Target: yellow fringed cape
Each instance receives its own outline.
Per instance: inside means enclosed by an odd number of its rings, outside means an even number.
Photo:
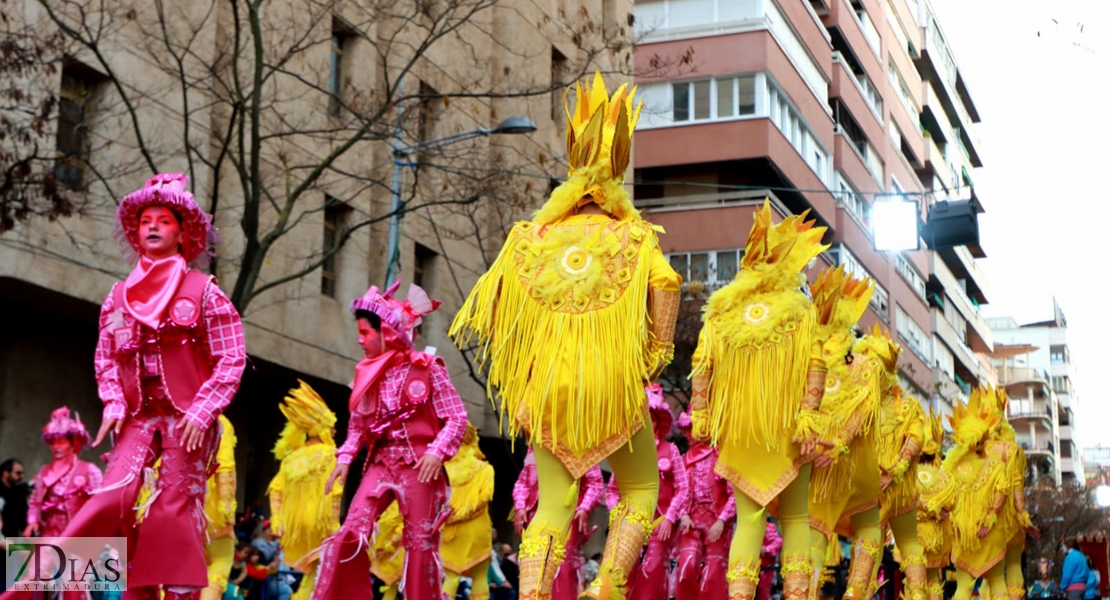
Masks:
[[[404,569],[403,523],[398,503],[395,499],[379,517],[371,546],[372,558],[370,571],[387,585],[395,584],[401,579]],[[490,530],[486,529],[487,539]]]
[[[834,338],[825,344],[826,363],[829,368],[821,412],[828,414],[829,426],[827,434],[821,437],[827,441],[842,440],[851,428],[857,430],[848,448],[849,454],[841,457],[831,466],[813,470],[809,488],[809,516],[811,526],[831,538],[835,535],[837,526],[843,519],[870,509],[878,504],[880,493],[879,469],[876,448],[877,421],[881,394],[881,379],[885,373],[880,361],[862,354],[854,354],[851,366],[845,363],[846,346]]]
[[[292,451],[282,460],[278,473],[270,483],[268,491],[271,498],[272,514],[271,519],[274,529],[282,532],[282,540],[287,564],[292,565],[321,545],[324,539],[336,532],[339,527],[337,507],[343,492],[342,485],[334,485],[330,495],[324,492],[327,480],[336,465],[335,448],[334,444],[318,443],[303,446]]]
[[[954,535],[950,519],[941,516],[943,511],[952,511],[956,500],[957,490],[952,477],[935,464],[919,464],[917,472],[917,482],[919,497],[917,516],[918,520],[918,538],[925,552],[927,568],[944,568],[950,563]]]
[[[490,547],[489,536],[492,525],[487,506],[492,499],[494,488],[494,469],[489,463],[481,459],[472,451],[465,448],[445,464],[451,487],[450,505],[451,513],[442,529],[440,551],[443,566],[450,571],[461,574],[490,557]]]
[[[918,450],[923,444],[925,417],[917,398],[903,394],[898,386],[886,393],[880,410],[879,427],[879,463],[881,467],[891,473],[902,458],[902,453],[907,443],[915,444]],[[881,521],[888,524],[891,519],[916,508],[918,500],[917,481],[917,457],[913,456],[909,461],[907,470],[883,492],[880,499]]]
[[[758,268],[740,274],[735,281],[714,293],[706,305],[703,325],[694,359],[693,377],[708,376],[707,401],[707,432],[711,442],[720,449],[716,471],[752,499],[766,507],[797,475],[802,462],[798,445],[793,442],[801,400],[806,394],[806,377],[813,361],[823,363],[822,350],[815,338],[816,312],[809,298],[795,287],[802,282],[799,273],[786,274],[795,282],[787,291],[751,294],[752,280],[775,275]]]
[[[488,391],[492,399],[495,388],[502,398],[502,420],[514,438],[522,431],[558,457],[576,479],[617,449],[648,421],[645,386],[658,364],[665,364],[669,344],[656,344],[649,318],[649,289],[678,292],[681,282],[660,251],[656,231],[648,222],[632,219],[619,221],[603,215],[573,215],[551,224],[520,222],[511,231],[498,258],[477,284],[456,317],[449,333],[462,348],[476,341],[478,362],[488,371]]]
[[[1017,494],[1024,494],[1024,475],[1027,464],[1024,453],[1015,442],[1003,440],[992,440],[986,444],[986,454],[1004,464],[1007,481],[1007,493],[1009,497],[998,514],[998,525],[1009,531],[1013,531],[1014,535],[1007,543],[1008,547],[1023,546],[1025,542],[1025,529],[1016,502]]]
[[[987,518],[997,494],[1008,494],[1011,490],[1006,464],[991,456],[980,456],[974,452],[958,453],[954,462],[946,459],[942,467],[952,478],[958,491],[954,510],[950,517],[954,533],[952,561],[957,567],[976,577],[981,577],[995,565],[1004,559],[1009,544],[1013,537],[1015,530],[1000,519],[992,525]],[[978,536],[979,529],[985,525],[989,526],[988,534],[982,540]]]

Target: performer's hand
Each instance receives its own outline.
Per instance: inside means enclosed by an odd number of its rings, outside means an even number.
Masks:
[[[176,425],[177,432],[180,446],[190,453],[197,449],[201,444],[205,432],[199,427],[192,422],[186,419],[182,419]]]
[[[672,536],[674,525],[668,518],[664,518],[658,528],[659,540],[664,542],[669,540]]]
[[[977,537],[980,539],[984,538],[988,535],[989,531],[988,527],[984,525],[980,529],[977,534]]]
[[[893,482],[893,476],[889,474],[887,470],[881,468],[880,477],[881,491],[885,492],[890,486]]]
[[[1035,540],[1039,540],[1041,536],[1041,532],[1038,527],[1034,525],[1030,525],[1027,531],[1028,535]]]
[[[37,531],[37,524],[33,523],[29,523],[24,529],[22,533],[22,537],[33,537]]]
[[[515,533],[516,532],[519,536],[523,532],[525,527],[524,520],[524,516],[520,512],[516,512],[513,519]]]
[[[589,513],[583,510],[577,510],[573,516],[580,533],[584,534],[588,531],[589,525]]]
[[[708,539],[711,542],[716,542],[720,538],[723,533],[725,529],[725,524],[722,520],[718,520],[710,527]]]
[[[814,468],[826,468],[833,464],[834,461],[831,455],[823,452],[818,454],[815,458],[812,464]]]
[[[685,534],[693,526],[693,522],[687,514],[680,519],[679,526],[679,534]]]
[[[325,490],[325,494],[331,494],[333,486],[336,482],[343,486],[348,476],[349,469],[349,465],[345,464],[337,464],[326,483]]]
[[[437,480],[440,476],[443,466],[442,460],[433,454],[428,453],[421,457],[421,459],[417,462],[416,467],[418,471],[418,481],[421,483],[427,483],[434,480]]]
[[[96,438],[91,446],[95,447],[99,446],[110,431],[112,431],[117,435],[119,435],[123,424],[123,419],[107,419],[102,422]]]

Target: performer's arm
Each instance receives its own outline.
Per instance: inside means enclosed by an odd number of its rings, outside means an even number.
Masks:
[[[683,457],[677,447],[672,444],[670,460],[674,471],[675,491],[665,517],[673,524],[678,523],[681,517],[688,512],[690,497],[690,491],[689,482]]]
[[[280,536],[284,534],[283,508],[285,477],[279,466],[279,471],[270,484],[268,491],[270,503],[272,530]]]
[[[691,434],[694,439],[702,441],[709,441],[710,436],[709,427],[709,411],[708,400],[713,367],[710,346],[712,336],[712,323],[708,321],[703,324],[698,343],[692,359],[694,373],[691,378],[692,384],[690,406]]]
[[[720,521],[727,523],[734,519],[736,516],[736,503],[731,484],[726,485],[728,498],[724,507],[720,514],[717,516]]]
[[[432,379],[432,402],[437,418],[444,422],[444,425],[428,448],[427,453],[432,454],[444,462],[455,455],[460,447],[466,431],[467,421],[467,414],[463,403],[451,381],[446,369],[440,362],[434,361],[431,369]]]
[[[603,477],[599,468],[596,465],[586,472],[579,484],[585,486],[577,510],[589,513],[600,504],[605,485]]]
[[[681,288],[682,278],[673,269],[660,249],[656,239],[649,274],[648,314],[650,318],[649,341],[649,381],[655,381],[674,356],[674,338],[678,313],[681,301]]]
[[[203,309],[209,348],[214,364],[211,376],[201,386],[184,418],[202,430],[208,430],[232,400],[239,386],[246,363],[245,344],[240,315],[229,299],[212,280],[206,289]]]
[[[816,436],[820,435],[825,429],[824,419],[820,411],[824,393],[828,369],[824,358],[822,344],[815,340],[811,345],[809,365],[806,382],[805,391],[796,419],[795,441],[803,444],[803,454],[807,442],[815,444]]]
[[[115,311],[114,302],[114,287],[109,292],[102,306],[99,321],[99,335],[94,357],[94,364],[99,396],[104,406],[102,418],[105,421],[112,419],[123,419],[126,415],[126,403],[116,363],[112,355],[113,334],[109,327],[111,314]]]
[[[347,436],[343,445],[336,450],[337,465],[350,465],[361,448],[363,444],[363,440],[366,430],[365,417],[357,412],[352,412],[349,419]]]
[[[902,402],[908,407],[905,417],[908,422],[907,431],[898,462],[889,470],[895,482],[899,482],[907,471],[912,463],[916,461],[922,449],[924,430],[924,415],[917,401],[912,398],[902,398]]]

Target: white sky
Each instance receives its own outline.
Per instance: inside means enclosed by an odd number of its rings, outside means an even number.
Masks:
[[[1052,319],[1052,296],[1056,297],[1069,322],[1068,341],[1078,373],[1075,383],[1078,400],[1076,436],[1081,447],[1110,443],[1110,403],[1102,401],[1102,371],[1108,368],[1104,350],[1110,341],[1110,275],[1105,269],[1110,232],[1107,218],[1110,201],[1110,0],[1071,0],[998,2],[994,0],[930,0],[982,119],[976,132],[982,141],[980,154],[985,166],[971,174],[987,213],[980,215],[982,244],[989,258],[980,262],[988,278],[986,316],[1013,316],[1020,324]]]

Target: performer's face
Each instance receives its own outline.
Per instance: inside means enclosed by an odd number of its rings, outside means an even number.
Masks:
[[[73,454],[73,446],[71,441],[65,437],[60,439],[55,439],[50,443],[53,455],[55,459],[63,459],[67,458]]]
[[[363,348],[366,358],[373,358],[380,355],[384,350],[384,339],[379,331],[374,329],[364,317],[358,320],[359,345]]]
[[[144,209],[140,216],[139,225],[139,241],[145,257],[156,260],[170,257],[178,252],[182,237],[182,228],[176,215],[167,206],[155,205]]]

